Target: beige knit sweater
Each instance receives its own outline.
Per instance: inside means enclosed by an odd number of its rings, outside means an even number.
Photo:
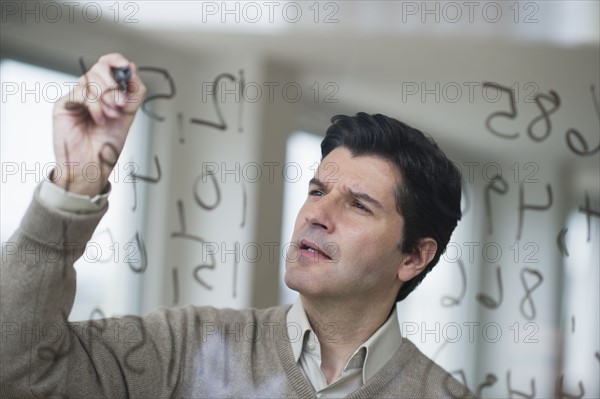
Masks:
[[[40,397],[99,398],[202,398],[237,397],[276,398],[292,397],[315,398],[315,392],[295,362],[285,324],[288,306],[259,310],[254,309],[238,310],[191,306],[173,309],[161,308],[144,317],[129,317],[81,323],[66,323],[75,295],[76,278],[72,263],[80,256],[106,209],[92,214],[77,214],[48,209],[38,200],[37,192],[18,230],[3,247],[0,281],[1,341],[0,398]],[[388,364],[349,398],[416,398],[475,397],[465,387],[425,356],[410,341],[405,340]]]

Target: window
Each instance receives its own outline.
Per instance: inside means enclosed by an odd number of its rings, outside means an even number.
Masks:
[[[0,64],[0,74],[2,78],[1,135],[2,188],[0,200],[1,239],[4,246],[18,226],[26,210],[37,185],[47,177],[55,164],[52,137],[52,110],[55,102],[72,88],[79,77],[11,60],[3,60]],[[142,218],[144,206],[140,192],[137,196],[136,212],[132,212],[132,195],[133,183],[127,183],[128,173],[134,170],[130,159],[142,160],[147,152],[138,138],[142,133],[143,120],[136,118],[120,160],[111,176],[112,188],[110,209],[101,222],[86,249],[84,256],[75,263],[78,286],[74,305],[69,319],[73,321],[129,313],[138,313],[140,282],[133,269],[141,267],[142,253],[137,242],[135,232],[141,231]]]
[[[597,397],[599,392],[597,371],[598,359],[593,356],[593,350],[598,348],[598,342],[600,319],[598,308],[600,301],[600,295],[598,289],[600,256],[596,238],[596,245],[592,241],[598,234],[598,223],[593,221],[587,226],[586,216],[582,213],[576,211],[571,213],[567,223],[566,246],[569,250],[569,255],[564,262],[564,300],[562,308],[562,354],[564,377],[563,385],[565,392],[578,394],[580,381],[585,387],[585,393],[591,397]]]
[[[282,248],[287,248],[286,244],[289,243],[292,236],[296,215],[307,197],[309,181],[313,177],[321,157],[320,143],[323,137],[315,134],[300,131],[292,133],[287,141],[286,150],[286,164],[295,164],[295,169],[301,170],[302,173],[299,179],[286,178],[284,182],[284,198],[282,224],[282,239],[281,237]],[[281,251],[282,253],[280,272],[280,297],[279,301],[281,304],[294,302],[298,294],[286,286],[284,281],[285,267],[285,251]]]

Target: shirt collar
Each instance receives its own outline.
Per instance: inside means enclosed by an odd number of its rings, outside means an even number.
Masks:
[[[298,362],[301,355],[306,334],[312,332],[312,329],[309,322],[301,301],[299,296],[288,312],[286,320],[286,325],[295,361]]]
[[[377,373],[394,355],[402,343],[402,338],[398,321],[396,305],[394,305],[393,311],[385,322],[361,347],[366,348],[366,355],[363,367],[363,383],[365,383]]]
[[[351,360],[347,366],[358,366],[363,368],[363,383],[365,383],[371,378],[390,360],[402,343],[402,338],[399,326],[396,305],[384,324],[366,341],[357,349],[351,357]],[[299,296],[288,312],[286,321],[288,334],[295,361],[298,362],[300,358],[305,340],[306,335],[313,332]],[[360,365],[353,364],[354,359],[362,359],[362,356],[355,356],[362,351],[365,353],[364,362]]]

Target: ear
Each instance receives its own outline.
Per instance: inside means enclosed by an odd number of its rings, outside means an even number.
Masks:
[[[418,248],[414,252],[403,254],[403,260],[398,272],[399,281],[406,282],[410,280],[421,273],[432,260],[436,254],[437,248],[437,242],[431,238],[420,238],[418,244]]]

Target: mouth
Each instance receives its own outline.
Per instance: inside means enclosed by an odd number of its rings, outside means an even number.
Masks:
[[[306,239],[301,239],[299,247],[299,255],[314,260],[322,260],[329,261],[332,259],[317,243],[310,241]]]

